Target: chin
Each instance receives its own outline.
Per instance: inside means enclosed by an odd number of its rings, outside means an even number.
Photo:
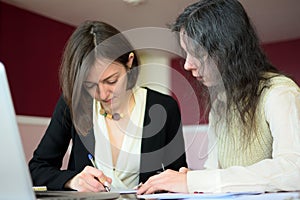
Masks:
[[[207,87],[212,87],[216,85],[218,85],[214,82],[210,82],[202,80],[201,82],[203,82],[201,83]]]

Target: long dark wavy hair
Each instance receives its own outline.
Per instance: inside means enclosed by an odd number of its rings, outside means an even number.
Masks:
[[[252,138],[251,132],[257,128],[255,116],[262,91],[269,86],[269,80],[273,77],[265,77],[266,72],[273,72],[275,76],[281,73],[275,67],[270,64],[260,46],[260,42],[246,12],[241,4],[236,0],[202,0],[187,7],[179,16],[172,26],[172,30],[177,32],[184,31],[187,36],[193,40],[186,45],[188,52],[196,56],[200,54],[200,50],[206,51],[211,59],[215,62],[221,75],[225,90],[227,99],[224,113],[220,113],[221,117],[226,116],[227,127],[230,127],[230,123],[233,115],[230,111],[231,107],[236,109],[243,126],[242,134],[244,139],[247,141]],[[259,87],[261,83],[264,87]]]

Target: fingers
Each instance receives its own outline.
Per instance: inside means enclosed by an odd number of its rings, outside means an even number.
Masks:
[[[168,170],[165,171],[157,175],[155,175],[149,178],[145,183],[146,184],[141,184],[137,191],[137,194],[151,194],[155,192],[165,190],[164,185],[164,177],[168,174]]]
[[[88,172],[90,173],[100,182],[105,190],[105,191],[109,192],[110,190],[110,185],[112,181],[112,179],[106,176],[105,175],[102,171],[97,169],[93,167],[88,167],[90,166],[86,167],[86,170],[90,171]]]
[[[151,177],[138,189],[137,194],[150,194],[156,192],[166,191],[173,192],[181,192],[186,193],[188,192],[187,185],[186,177],[187,175],[186,173],[170,170],[169,169],[158,175],[155,175]],[[186,171],[183,168],[182,171]]]
[[[90,174],[85,172],[86,171],[82,171],[79,175],[78,173],[78,181],[79,191],[82,192],[98,192],[104,190],[104,189],[103,185]]]
[[[185,167],[181,167],[179,170],[179,172],[183,173],[187,173],[189,170],[189,169]]]
[[[113,183],[112,182],[112,179],[111,178],[106,176],[106,179],[109,184]]]
[[[100,170],[97,170],[99,169],[92,167],[89,166],[85,167],[84,171],[88,171],[86,172],[97,178],[100,183],[102,183],[102,185],[106,186],[110,186],[110,185],[112,181],[112,179],[108,177]]]
[[[143,183],[141,181],[140,183],[132,189],[137,190],[141,187]]]
[[[81,192],[94,192],[105,191],[104,184],[104,182],[108,182],[109,184],[112,182],[111,178],[105,176],[102,171],[97,169],[93,167],[88,166],[86,167],[85,167],[83,171],[78,174],[71,180],[70,185],[71,189],[74,189]]]
[[[147,182],[139,187],[137,191],[137,194],[150,194],[154,193],[154,192],[159,190],[158,185],[156,182],[157,181],[149,180]]]

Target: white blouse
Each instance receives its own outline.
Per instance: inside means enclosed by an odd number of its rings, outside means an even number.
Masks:
[[[112,156],[111,148],[106,124],[105,121],[105,117],[99,114],[99,111],[101,107],[100,103],[94,100],[94,109],[93,116],[94,124],[95,146],[95,161],[98,169],[102,170],[105,175],[112,178],[112,182],[111,187],[115,189],[125,189],[132,188],[138,184],[139,178],[140,165],[141,143],[143,128],[145,110],[146,102],[146,98],[147,90],[143,88],[134,88],[133,92],[135,100],[135,105],[132,111],[130,118],[123,141],[117,161],[115,167],[113,167]],[[96,107],[96,103],[98,104]]]
[[[208,158],[205,164],[205,170],[188,171],[187,176],[187,183],[189,192],[192,193],[196,191],[201,192],[215,192],[250,191],[292,191],[300,189],[300,89],[295,85],[279,85],[272,88],[266,97],[264,108],[265,115],[273,138],[272,155],[272,159],[265,159],[247,167],[239,166],[234,166],[224,169],[220,169],[218,165],[218,150],[217,139],[213,133],[214,127],[209,127],[209,153]]]

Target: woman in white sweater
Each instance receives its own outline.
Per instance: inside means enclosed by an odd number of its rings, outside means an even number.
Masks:
[[[296,83],[280,72],[270,64],[261,49],[259,40],[243,7],[237,0],[204,0],[195,3],[186,8],[173,25],[173,30],[179,33],[181,46],[186,53],[184,68],[188,71],[208,89],[209,123],[208,135],[209,139],[208,158],[205,164],[205,169],[192,171],[184,168],[178,171],[168,170],[152,177],[138,190],[138,194],[149,193],[162,190],[174,192],[224,192],[247,191],[292,191],[300,189],[300,90]]]

